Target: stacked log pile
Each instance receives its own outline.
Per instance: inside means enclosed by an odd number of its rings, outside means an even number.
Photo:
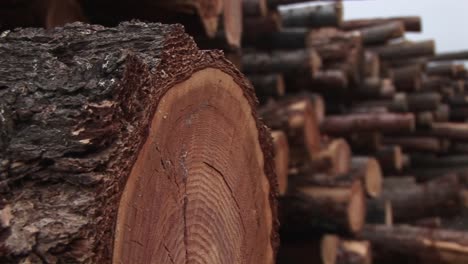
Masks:
[[[283,142],[276,147],[285,149],[276,159],[282,189],[280,201],[281,245],[277,263],[465,263],[468,253],[468,229],[459,228],[466,222],[464,210],[466,193],[462,172],[468,168],[468,136],[468,101],[465,94],[466,69],[455,60],[468,59],[465,52],[435,54],[435,41],[410,41],[405,39],[405,31],[421,32],[421,21],[419,17],[399,17],[343,21],[341,3],[318,4],[320,5],[271,7],[259,12],[244,13],[242,70],[253,83],[262,104],[259,112],[274,134],[283,133],[288,145]],[[244,21],[257,21],[250,25]],[[288,161],[283,153],[289,153]]]
[[[466,228],[468,200],[468,119],[468,74],[459,60],[468,60],[468,52],[435,54],[435,41],[410,41],[405,39],[405,32],[421,32],[421,18],[413,16],[351,20],[343,21],[343,5],[339,2],[301,6],[290,5],[305,0],[189,0],[183,1],[149,0],[127,1],[91,0],[45,1],[38,0],[25,3],[21,1],[8,1],[0,4],[0,29],[10,29],[17,26],[41,26],[50,28],[74,21],[85,21],[111,26],[123,20],[132,19],[183,24],[202,49],[222,49],[230,61],[240,68],[253,85],[261,106],[256,110],[271,130],[280,200],[278,213],[281,224],[281,245],[277,259],[277,263],[466,263],[468,254],[468,232]],[[243,174],[238,168],[256,170],[261,161],[257,160],[252,164],[237,159],[232,172],[221,171],[210,162],[202,162],[206,170],[223,178],[237,205],[267,214],[261,223],[242,222],[254,220],[241,213],[236,219],[242,225],[261,226],[262,235],[270,234],[268,253],[262,257],[246,251],[248,245],[236,250],[222,251],[222,256],[199,253],[215,262],[232,263],[243,254],[251,258],[240,263],[271,263],[274,253],[274,221],[264,204],[255,204],[256,197],[235,198],[242,195],[241,190],[232,189],[230,183],[240,181],[239,187],[250,185],[234,177]],[[97,250],[99,258],[103,249],[94,244],[87,245],[88,237],[77,236],[77,244],[65,243],[72,252],[44,249],[37,241],[35,252],[6,249],[8,260],[21,258],[76,258],[73,254],[84,245]],[[150,260],[178,263],[198,254],[186,241],[170,240],[157,249],[167,253],[147,253]],[[161,161],[162,170],[171,170],[176,185],[186,186],[185,153],[169,153],[181,158],[172,163]],[[19,210],[14,201],[0,201],[0,231],[18,230],[10,216]],[[141,242],[140,229],[135,239],[123,231],[122,242],[115,245],[118,257],[141,263],[142,259],[131,259],[139,254],[138,248],[129,253],[122,244],[128,240]],[[69,64],[72,57],[60,46],[51,51]],[[10,171],[22,170],[21,164],[4,161]],[[237,233],[237,221],[232,229],[230,223],[221,219],[231,234]],[[181,53],[189,56],[182,48],[169,51],[165,58]],[[263,198],[271,194],[261,187],[265,182],[256,182]],[[260,128],[260,142],[251,143],[256,147],[266,145]],[[38,161],[40,166],[49,168],[50,159]],[[74,170],[74,164],[67,163],[58,169]],[[214,138],[219,147],[231,141]],[[203,131],[213,123],[202,123],[197,131]],[[238,109],[235,105],[227,103],[221,109]],[[186,252],[180,255],[177,246],[182,243]],[[182,164],[181,171],[173,171],[173,164]],[[239,240],[234,239],[234,244],[225,247],[237,249]],[[129,217],[122,225],[139,222]],[[205,109],[202,103],[190,105],[194,108]],[[31,114],[19,112],[19,117],[29,118]],[[211,160],[226,165],[222,157]],[[263,175],[272,173],[266,166]],[[250,147],[246,144],[237,149],[244,150]],[[242,81],[243,92],[250,96]],[[5,247],[0,243],[0,257]],[[240,130],[234,129],[228,133],[237,134]],[[62,184],[62,178],[57,175],[58,184]],[[27,231],[28,237],[38,232]],[[168,71],[164,78],[176,73]],[[211,53],[205,56],[219,58]],[[193,94],[194,100],[203,100]],[[200,210],[209,210],[209,204]],[[82,155],[92,155],[94,150]],[[230,237],[218,237],[227,241]],[[252,155],[241,153],[248,158]]]

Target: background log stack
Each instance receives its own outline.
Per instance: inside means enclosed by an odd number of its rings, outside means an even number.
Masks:
[[[467,220],[462,198],[466,196],[464,181],[459,178],[468,166],[466,137],[468,112],[465,90],[466,72],[463,64],[454,61],[468,59],[465,52],[435,54],[435,44],[433,40],[415,42],[404,39],[405,31],[421,32],[421,19],[415,16],[343,21],[341,2],[316,5],[303,7],[283,6],[279,9],[266,8],[260,13],[251,13],[243,19],[269,21],[269,27],[244,26],[242,69],[253,83],[261,104],[260,113],[267,125],[276,131],[282,130],[289,143],[290,160],[276,159],[277,164],[289,162],[288,179],[280,200],[281,245],[278,257],[278,263],[393,263],[397,257],[399,263],[465,263],[468,233],[461,227]],[[405,229],[414,233],[414,241],[404,237]],[[269,80],[268,85],[260,80]]]
[[[465,263],[468,255],[468,214],[465,209],[468,205],[468,92],[468,74],[460,60],[468,60],[468,52],[435,54],[435,41],[410,41],[405,39],[405,32],[420,32],[422,28],[421,18],[413,16],[351,20],[343,20],[343,6],[339,1],[298,7],[290,4],[314,1],[292,0],[203,0],[169,1],[163,0],[113,1],[107,0],[93,1],[83,0],[53,1],[37,0],[26,3],[22,1],[7,1],[0,4],[0,29],[11,29],[16,26],[41,26],[50,28],[74,21],[85,21],[113,26],[124,20],[131,19],[183,24],[202,49],[222,49],[230,61],[240,68],[253,85],[261,104],[258,112],[271,130],[280,198],[281,245],[277,259],[278,263]],[[10,225],[10,206],[0,210],[0,232]]]

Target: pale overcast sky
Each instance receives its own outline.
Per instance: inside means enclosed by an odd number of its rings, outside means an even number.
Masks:
[[[400,16],[407,15],[418,15],[422,17],[423,25],[423,32],[416,34],[407,34],[409,39],[435,39],[437,51],[439,52],[459,50],[468,50],[468,0],[369,0],[365,1],[344,1],[344,5],[345,19],[372,17]]]

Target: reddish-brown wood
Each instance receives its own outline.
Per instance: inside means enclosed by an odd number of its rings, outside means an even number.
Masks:
[[[289,147],[286,135],[281,131],[272,131],[271,135],[273,139],[274,155],[276,173],[278,181],[278,187],[280,195],[285,195],[287,191],[288,185],[289,158]]]
[[[318,172],[324,173],[335,176],[338,175],[342,175],[349,172],[351,163],[351,150],[347,142],[343,139],[336,139],[328,143],[325,148],[312,158],[309,165],[313,171]]]
[[[288,101],[283,104],[273,104],[265,106],[260,112],[265,122],[270,128],[283,131],[287,134],[290,150],[290,161],[291,165],[303,164],[309,161],[315,154],[319,152],[321,148],[320,133],[313,109],[309,100],[305,99],[298,100]]]

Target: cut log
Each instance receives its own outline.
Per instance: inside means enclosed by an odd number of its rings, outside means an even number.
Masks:
[[[340,27],[345,30],[353,30],[371,26],[379,25],[384,24],[395,21],[400,21],[404,23],[405,29],[407,31],[416,32],[420,32],[422,27],[421,26],[421,18],[416,16],[409,16],[405,17],[401,17],[381,18],[359,19],[343,21]]]
[[[430,56],[434,54],[435,50],[435,43],[432,39],[427,41],[411,42],[405,42],[401,43],[382,46],[375,48],[370,49],[375,52],[379,55],[381,59],[386,60],[396,60],[404,58],[410,58],[426,56]]]
[[[447,175],[423,184],[407,183],[404,178],[399,180],[395,179],[392,185],[384,179],[385,185],[384,191],[381,196],[369,202],[373,204],[369,207],[375,211],[384,213],[386,209],[386,202],[390,201],[393,213],[393,218],[395,222],[402,222],[413,221],[428,217],[444,215],[452,215],[460,210],[460,200],[458,194],[460,190],[460,185],[455,175]]]
[[[385,199],[382,206],[381,200],[369,199],[367,199],[366,209],[367,209],[366,219],[366,223],[369,224],[384,224],[389,226],[393,225],[393,212],[392,205],[391,201]]]
[[[463,60],[467,60],[468,58],[468,51],[458,51],[454,52],[448,52],[436,54],[435,56],[430,59],[430,60],[435,61],[444,61]]]
[[[320,55],[324,62],[331,62],[342,61],[349,57],[354,48],[362,48],[362,38],[359,32],[344,32],[339,30],[335,28],[326,27],[309,31],[306,36],[306,47],[310,48],[314,48]]]
[[[124,22],[115,29],[77,23],[53,30],[26,29],[8,33],[1,38],[1,115],[0,127],[1,193],[0,210],[11,208],[10,226],[0,237],[0,263],[186,263],[199,261],[205,263],[273,263],[277,244],[276,223],[276,182],[269,132],[256,118],[254,90],[236,69],[224,59],[221,52],[199,51],[189,35],[184,34],[182,26]]]
[[[273,104],[262,108],[260,112],[265,122],[270,128],[283,131],[287,134],[290,150],[290,165],[293,166],[303,164],[309,161],[314,155],[320,151],[321,147],[320,133],[313,109],[309,100],[303,98],[302,100],[288,101],[283,104]]]
[[[365,202],[364,193],[359,180],[351,182],[347,181],[343,183],[343,186],[336,186],[340,182],[333,181],[331,182],[324,180],[321,186],[315,185],[320,183],[315,181],[314,186],[309,185],[295,189],[295,192],[281,199],[280,212],[284,229],[283,230],[288,236],[298,234],[334,232],[353,234],[360,232],[365,220]]]
[[[333,176],[341,175],[349,172],[351,163],[351,150],[347,142],[343,139],[335,139],[330,142],[325,148],[312,158],[309,165],[313,171],[327,174]]]
[[[372,113],[366,114],[352,114],[341,116],[336,116],[332,115],[327,117],[321,125],[321,131],[328,134],[337,135],[345,135],[353,132],[380,131],[384,132],[403,131],[413,131],[415,127],[415,118],[413,114],[392,114],[394,113],[378,114]]]
[[[430,75],[431,76],[444,76],[452,78],[458,78],[462,76],[465,72],[465,66],[462,64],[443,63],[445,64],[441,64],[429,65],[426,70],[426,74]]]
[[[313,88],[313,90],[327,92],[332,94],[346,90],[349,84],[348,79],[345,72],[341,70],[326,70],[324,71],[322,70],[317,72],[312,81],[311,85]]]
[[[394,38],[398,38],[403,36],[405,32],[405,28],[403,22],[399,21],[394,21],[386,23],[377,25],[360,29],[361,34],[362,36],[363,44],[369,45],[384,44],[389,40]]]
[[[435,137],[409,136],[406,137],[402,136],[390,136],[389,137],[385,137],[381,140],[385,144],[399,145],[406,152],[421,152],[440,153],[445,152],[447,145],[443,143],[444,139],[440,139]]]
[[[389,76],[393,83],[399,91],[414,91],[421,90],[422,86],[422,68],[418,65],[404,66],[406,67],[394,68],[389,70]]]
[[[292,94],[292,93],[283,98],[282,97],[281,103],[296,102],[301,100],[305,100],[309,101],[311,106],[312,106],[312,110],[318,123],[322,122],[325,116],[326,109],[325,108],[325,104],[324,100],[321,95],[314,93],[304,91],[302,92],[296,93]]]
[[[361,236],[364,239],[369,240],[373,247],[373,260],[377,263],[387,264],[402,263],[420,263],[443,264],[457,264],[468,263],[468,235],[466,232],[431,228],[413,227],[405,225],[401,225],[390,227],[379,225],[366,225]]]
[[[275,74],[263,75],[257,74],[259,75],[248,75],[248,78],[252,83],[255,89],[256,94],[259,98],[263,99],[268,98],[278,98],[284,96],[285,92],[285,88],[284,79],[281,74]]]
[[[468,124],[461,123],[439,122],[437,123],[433,123],[431,129],[431,134],[442,137],[459,140],[468,140]]]
[[[400,172],[403,168],[403,157],[402,148],[398,145],[390,145],[388,146],[383,146],[377,149],[375,156],[378,161],[380,165],[382,170],[386,172]]]
[[[286,135],[281,131],[274,131],[271,133],[273,139],[275,166],[278,183],[279,194],[282,195],[286,194],[287,189],[288,185],[289,158],[289,147]]]
[[[382,189],[383,176],[379,162],[375,158],[358,156],[351,159],[351,166],[349,174],[349,177],[353,179],[360,179],[364,187],[366,194],[370,197],[374,198],[380,196]]]
[[[287,27],[314,28],[328,26],[336,26],[340,24],[342,20],[343,16],[343,8],[342,3],[332,3],[334,4],[315,5],[299,6],[295,6],[289,7],[285,9],[281,9],[280,12],[283,22],[283,26]]]
[[[321,60],[317,53],[313,50],[299,50],[295,51],[266,53],[244,53],[242,60],[242,68],[244,72],[251,73],[271,73],[298,74],[307,74],[311,78],[317,73],[321,66]]]
[[[223,22],[222,26],[224,37],[229,45],[230,46],[238,48],[241,46],[242,35],[243,29],[243,20],[242,9],[243,11],[242,2],[244,0],[231,0],[227,1],[223,1]]]

